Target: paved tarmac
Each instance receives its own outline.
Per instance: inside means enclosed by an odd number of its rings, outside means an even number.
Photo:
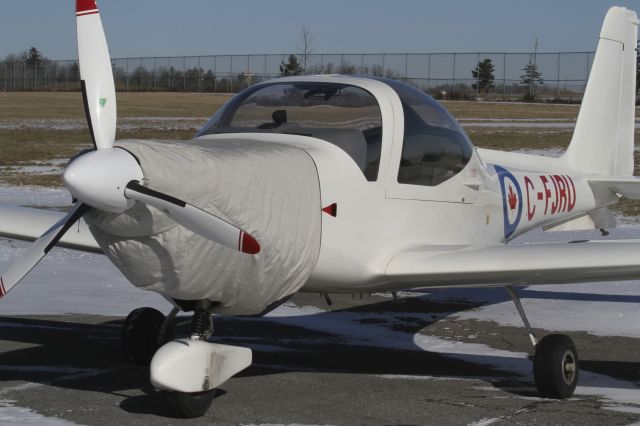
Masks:
[[[445,339],[467,334],[458,331],[474,329],[473,342],[512,352],[528,352],[530,346],[523,329],[476,321],[454,321],[445,314],[474,307],[460,302],[432,302],[425,298],[402,299],[396,302],[380,297],[336,297],[329,308],[318,295],[299,295],[292,300],[299,306],[313,306],[338,311],[280,318],[217,318],[215,324],[217,342],[250,346],[254,352],[254,366],[221,386],[211,409],[203,418],[188,421],[172,418],[164,404],[162,396],[149,385],[147,368],[128,365],[121,357],[119,339],[123,318],[79,315],[0,318],[0,425],[21,420],[10,407],[28,408],[43,416],[37,423],[57,424],[54,418],[85,425],[263,424],[340,425],[397,425],[580,424],[630,424],[640,421],[640,405],[612,403],[601,396],[579,395],[565,401],[541,399],[536,396],[532,375],[521,376],[508,367],[509,362],[529,362],[525,359],[505,360],[505,368],[496,367],[495,359],[469,358],[427,351],[413,344],[413,336],[420,333]],[[640,341],[631,338],[599,337],[577,333],[572,335],[578,347],[585,371],[625,380],[627,384],[640,383]],[[389,331],[407,336],[396,348],[388,342]],[[348,315],[358,320],[344,324],[351,330],[346,334],[337,320]],[[178,318],[177,333],[183,330],[189,318]],[[359,323],[366,338],[357,339]]]

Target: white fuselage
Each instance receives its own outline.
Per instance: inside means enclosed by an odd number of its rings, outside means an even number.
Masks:
[[[329,142],[305,136],[282,134],[244,133],[204,136],[208,139],[251,139],[286,144],[304,149],[313,159],[317,167],[320,183],[322,207],[337,204],[337,215],[323,214],[321,249],[316,267],[303,289],[309,291],[353,292],[390,289],[385,273],[387,265],[396,253],[418,247],[482,246],[504,242],[535,227],[560,223],[582,215],[597,207],[591,188],[579,174],[571,173],[561,159],[485,151],[492,164],[485,163],[476,149],[463,171],[435,187],[397,183],[403,142],[404,126],[403,107],[397,94],[388,86],[375,80],[347,78],[344,82],[358,85],[374,95],[379,104],[383,123],[381,157],[377,181],[367,181],[355,162],[342,150]],[[340,83],[343,77],[319,77]]]

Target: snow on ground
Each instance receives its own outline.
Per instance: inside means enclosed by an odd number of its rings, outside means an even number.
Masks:
[[[465,121],[460,124],[465,128],[469,128],[473,127],[482,128],[532,128],[541,129],[539,128],[548,129],[573,129],[577,123],[573,122],[561,122],[555,121],[537,122],[525,121],[521,120],[515,121],[509,121],[505,120],[503,121],[488,121],[478,122],[470,121],[472,122]],[[640,123],[636,123],[634,128],[640,128]]]
[[[12,400],[0,400],[0,424],[5,425],[9,424],[14,425],[19,425],[30,426],[34,425],[47,426],[66,426],[75,425],[77,424],[56,418],[43,416],[27,408],[15,407]]]
[[[322,313],[315,307],[297,307],[291,304],[285,304],[285,315],[278,314],[279,309],[270,315],[275,322],[328,333],[359,346],[369,346],[408,350],[424,350],[476,364],[490,366],[502,371],[512,372],[532,382],[532,367],[526,353],[495,349],[483,344],[454,341],[418,333],[414,334],[412,339],[397,326],[403,323],[404,314],[392,312],[359,313],[340,311],[323,314],[321,319],[309,313]],[[640,388],[633,383],[582,370],[574,396],[597,396],[607,409],[635,413],[640,411]],[[381,377],[391,380],[398,379],[436,380],[440,378],[428,376],[382,375]],[[421,314],[412,313],[411,316],[426,321],[434,319],[434,315],[429,313]],[[281,347],[268,348],[261,346],[261,350],[281,351]],[[448,317],[450,313],[440,313],[436,317]],[[488,385],[485,390],[498,390]],[[583,317],[592,313],[584,312]],[[513,317],[518,315],[513,311]]]
[[[30,186],[16,186],[0,185],[0,204],[5,204],[25,206],[56,207],[70,207],[72,202],[72,198],[69,192],[63,188],[50,188]]]
[[[600,282],[584,284],[531,286],[518,290],[529,319],[534,327],[555,331],[582,331],[601,336],[620,336],[640,338],[640,280],[619,282]],[[485,301],[489,304],[473,310],[468,310],[454,316],[459,319],[492,320],[504,325],[521,327],[522,323],[509,296],[504,289],[453,289],[434,292],[432,300],[468,299],[478,301]],[[540,230],[534,230],[514,240],[512,244],[548,241],[568,241],[582,239],[603,239],[599,232],[568,232],[546,233]],[[617,228],[611,229],[609,239],[627,239],[640,238],[640,225],[624,225]]]
[[[550,157],[557,158],[564,154],[565,150],[564,148],[556,147],[555,148],[541,149],[530,149],[530,148],[514,150],[511,152],[515,152],[524,154],[544,156]]]
[[[118,130],[156,129],[157,130],[195,130],[200,128],[208,119],[208,117],[128,117],[128,118],[118,118]],[[85,119],[30,119],[26,120],[18,119],[0,121],[0,129],[6,129],[10,130],[19,129],[35,129],[58,130],[85,130],[87,125]]]
[[[127,315],[131,310],[144,306],[155,307],[165,312],[170,310],[170,304],[156,293],[141,290],[130,284],[105,256],[58,248],[49,253],[20,284],[4,297],[0,306],[0,315],[50,315],[70,313],[106,315]],[[30,243],[0,239],[0,271],[5,270],[11,262],[27,249]]]
[[[0,315],[50,315],[69,313],[107,315],[127,315],[131,310],[143,306],[151,306],[167,311],[170,305],[167,301],[156,293],[140,290],[129,283],[105,256],[60,248],[54,248],[18,286],[5,296],[0,304]],[[71,197],[66,189],[55,188],[0,186],[0,203],[9,204],[59,208],[71,206]],[[30,243],[0,238],[0,271],[4,271],[12,261],[25,252]]]

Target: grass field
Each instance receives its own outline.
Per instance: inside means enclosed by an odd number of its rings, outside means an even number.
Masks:
[[[79,151],[92,146],[86,126],[81,93],[37,93],[6,93],[0,95],[0,183],[18,185],[31,185],[60,186],[60,164]],[[475,146],[503,150],[528,149],[564,149],[570,143],[572,128],[497,127],[474,127],[472,123],[496,120],[536,120],[570,122],[576,119],[579,107],[575,105],[563,105],[481,102],[459,102],[447,101],[443,103],[464,125]],[[227,94],[159,93],[118,93],[118,108],[119,124],[116,139],[140,138],[145,139],[190,139],[212,114],[231,97]],[[640,211],[640,206],[626,201],[616,209],[626,214],[637,215]],[[640,164],[640,158],[636,158],[636,164]],[[636,132],[637,141],[640,135]]]

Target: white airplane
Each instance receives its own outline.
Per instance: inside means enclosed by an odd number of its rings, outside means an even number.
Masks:
[[[296,292],[344,293],[390,291],[421,287],[505,287],[513,299],[535,349],[533,367],[536,386],[543,397],[570,398],[578,380],[579,359],[571,338],[553,333],[539,340],[534,334],[513,286],[637,279],[640,275],[640,241],[594,241],[509,245],[511,239],[531,229],[605,229],[616,225],[608,207],[623,197],[640,200],[640,181],[633,177],[637,16],[633,11],[613,6],[606,16],[571,145],[560,159],[475,148],[452,116],[442,106],[417,88],[389,79],[329,75],[282,78],[252,86],[229,100],[191,141],[120,141],[115,145],[116,99],[108,49],[95,0],[77,0],[78,47],[85,111],[96,149],[75,156],[64,171],[64,183],[77,202],[68,214],[10,206],[0,207],[0,236],[36,240],[27,252],[15,261],[0,277],[0,296],[7,294],[55,245],[104,253],[135,286],[162,294],[175,307],[167,317],[150,307],[134,310],[125,321],[122,343],[125,356],[135,363],[150,363],[152,385],[166,393],[168,403],[178,416],[201,417],[212,404],[213,389],[251,364],[251,350],[207,342],[213,330],[210,315],[258,315],[270,311]],[[190,337],[166,342],[167,327],[179,311],[194,312]]]

